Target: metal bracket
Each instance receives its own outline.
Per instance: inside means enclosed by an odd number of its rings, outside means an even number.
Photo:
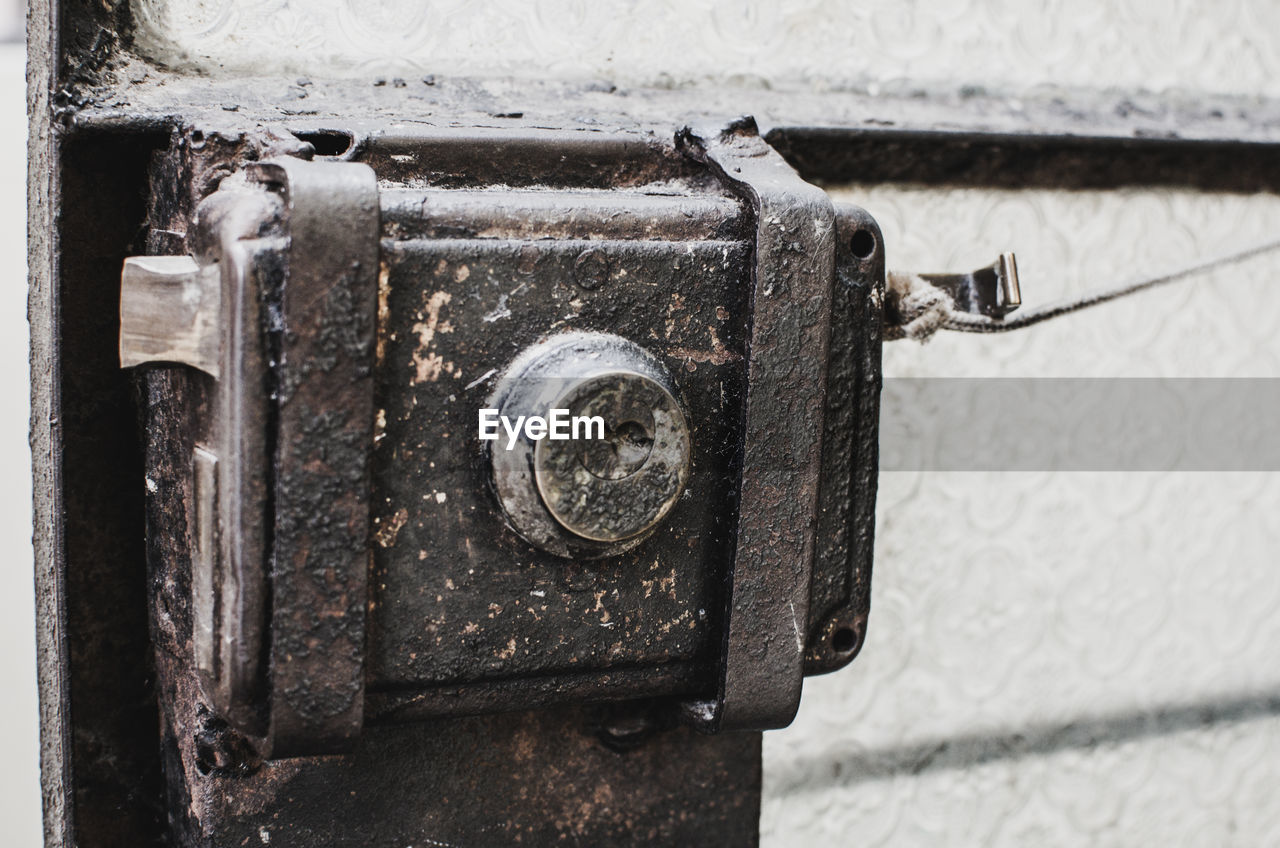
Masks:
[[[1018,308],[1021,304],[1020,288],[1016,260],[1013,252],[1000,253],[996,261],[990,265],[967,273],[928,273],[915,275],[948,294],[952,301],[955,311],[1001,318]]]
[[[717,701],[693,704],[688,714],[707,730],[764,729],[786,726],[794,718],[801,692],[811,576],[814,562],[827,362],[835,262],[835,211],[825,191],[804,181],[758,134],[754,120],[746,117],[720,131],[682,130],[677,142],[686,154],[704,163],[752,204],[756,218],[754,292],[747,372],[748,381],[737,514],[737,540],[726,607],[725,636]]]
[[[282,159],[251,166],[250,178],[283,195],[288,242],[285,281],[279,304],[280,325],[276,387],[276,434],[270,642],[269,731],[275,756],[327,753],[348,748],[358,736],[363,722],[365,624],[369,562],[370,454],[374,440],[373,377],[380,217],[376,176],[368,165]]]

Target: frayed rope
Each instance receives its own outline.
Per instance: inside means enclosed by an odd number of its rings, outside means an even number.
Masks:
[[[924,342],[940,330],[977,333],[995,333],[1021,329],[1054,318],[1227,266],[1237,264],[1280,249],[1280,239],[1260,244],[1231,254],[1193,264],[1158,276],[1097,291],[1076,299],[1068,300],[1021,312],[1014,317],[1003,319],[957,311],[947,293],[913,273],[889,272],[887,280],[884,338],[890,340],[906,338]]]

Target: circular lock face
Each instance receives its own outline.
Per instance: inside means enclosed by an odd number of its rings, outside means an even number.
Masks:
[[[539,441],[534,452],[535,479],[544,504],[554,518],[568,530],[584,538],[604,542],[618,542],[653,529],[676,502],[687,480],[690,449],[687,424],[673,396],[657,382],[637,372],[619,371],[586,378],[572,387],[559,401],[574,419],[601,422],[579,428],[594,438]]]
[[[569,333],[551,338],[523,352],[506,371],[488,404],[509,422],[541,417],[547,424],[535,439],[525,427],[514,439],[487,443],[494,487],[507,519],[524,538],[545,550],[562,556],[599,557],[623,552],[638,543],[664,519],[683,492],[691,467],[690,432],[669,374],[653,356],[624,338],[602,333]]]

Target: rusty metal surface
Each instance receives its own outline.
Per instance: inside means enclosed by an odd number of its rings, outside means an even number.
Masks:
[[[187,522],[191,598],[191,654],[210,708],[225,724],[251,736],[257,752],[281,756],[346,748],[362,726],[364,616],[368,565],[367,455],[372,443],[372,371],[378,217],[372,171],[355,164],[316,166],[300,160],[254,165],[258,182],[217,178],[192,191],[191,174],[233,174],[227,165],[280,148],[270,135],[226,138],[193,130],[173,135],[169,153],[158,157],[154,175],[153,228],[164,251],[196,253],[202,271],[221,281],[222,318],[215,347],[221,351],[221,366],[208,387],[208,402],[189,410],[181,438],[190,442],[186,466],[172,472],[194,501]],[[345,415],[348,424],[317,430],[317,425]],[[203,168],[183,164],[199,149]],[[354,225],[363,209],[366,226]],[[185,640],[171,651],[186,652]]]
[[[250,740],[234,732],[205,706],[191,663],[188,547],[191,496],[188,463],[194,441],[187,421],[206,412],[209,383],[202,375],[162,368],[149,374],[144,420],[156,437],[148,441],[148,461],[158,490],[148,503],[155,619],[168,625],[156,631],[158,688],[164,715],[160,744],[167,776],[168,845],[186,848],[231,848],[265,843],[314,848],[392,848],[418,844],[458,846],[683,844],[745,846],[756,845],[760,782],[760,734],[746,733],[710,738],[676,726],[661,705],[641,703],[629,708],[575,708],[367,727],[349,755],[264,761]],[[138,845],[125,838],[115,841],[97,824],[81,845]]]
[[[449,720],[369,729],[351,756],[271,763],[249,778],[214,777],[206,782],[211,797],[231,797],[218,812],[216,846],[264,845],[263,831],[276,846],[400,848],[409,845],[444,845],[456,848],[485,848],[517,844],[601,846],[697,845],[734,847],[756,845],[760,779],[760,734],[748,733],[712,739],[683,728],[655,731],[631,751],[614,751],[599,739],[609,714],[578,708]]]
[[[520,702],[694,694],[707,687],[719,647],[717,605],[728,564],[729,512],[742,396],[749,225],[738,202],[696,165],[680,158],[669,139],[588,133],[569,146],[578,152],[565,169],[541,172],[552,191],[504,196],[464,188],[483,177],[504,184],[529,184],[563,138],[560,133],[461,133],[455,147],[428,133],[416,147],[409,138],[373,138],[361,148],[382,176],[407,178],[403,156],[431,164],[426,190],[385,190],[377,445],[374,463],[375,564],[370,646],[371,702],[385,718],[490,710]],[[553,332],[609,332],[639,344],[671,373],[687,416],[694,473],[657,532],[631,550],[587,562],[544,553],[512,531],[486,482],[487,470],[475,424],[500,375],[521,351]],[[582,186],[606,186],[616,179],[622,186],[582,204]],[[640,225],[624,231],[615,224],[619,215]],[[434,183],[465,186],[452,196]],[[534,217],[513,213],[536,206]]]
[[[37,581],[41,654],[42,764],[45,780],[46,830],[50,843],[115,847],[158,844],[164,823],[163,780],[155,751],[157,715],[147,611],[146,551],[141,526],[145,486],[132,379],[114,363],[118,325],[119,267],[125,257],[143,250],[144,195],[136,189],[146,181],[152,139],[90,136],[58,140],[43,177],[55,178],[53,192],[36,198],[31,214],[50,213],[46,223],[33,223],[33,269],[46,269],[34,284],[31,321],[34,352],[33,459],[37,476]]]
[[[754,122],[746,119],[719,131],[682,130],[681,143],[687,155],[707,163],[753,205],[756,227],[751,320],[734,557],[725,610],[724,641],[718,694],[712,705],[694,710],[698,721],[719,729],[763,729],[788,725],[799,705],[815,541],[835,254],[834,210],[825,192],[801,180],[792,168],[758,136]]]
[[[306,845],[312,848],[438,844],[454,846],[683,844],[746,846],[756,845],[760,781],[760,734],[746,733],[711,739],[674,726],[658,705],[628,709],[574,709],[368,727],[349,755],[264,761],[251,742],[230,729],[203,705],[199,684],[191,672],[188,539],[191,497],[187,463],[193,443],[186,419],[200,413],[208,387],[201,376],[165,369],[150,374],[145,421],[158,438],[150,440],[148,460],[161,496],[148,501],[156,617],[169,625],[156,633],[160,701],[165,711],[161,744],[167,774],[169,831],[164,845],[237,848],[246,844]],[[113,842],[99,825],[82,844],[137,845],[125,839]]]
[[[598,139],[605,151],[566,171],[564,189],[515,196],[508,210],[473,190],[393,189],[384,194],[382,301],[342,305],[382,322],[368,378],[378,383],[378,408],[365,415],[373,459],[375,555],[389,566],[374,573],[366,731],[387,739],[384,723],[582,701],[663,697],[607,735],[610,753],[658,730],[674,735],[674,698],[714,698],[723,592],[733,540],[731,517],[742,413],[752,228],[742,205],[699,165],[677,155],[673,144],[642,135],[627,141]],[[487,395],[495,370],[550,329],[621,330],[661,358],[688,413],[695,475],[658,532],[634,553],[597,565],[542,556],[505,528],[477,452],[457,448],[449,432],[473,434],[476,405]],[[216,844],[248,819],[245,804],[278,810],[287,789],[267,777],[283,773],[263,756],[305,753],[305,745],[341,745],[360,724],[348,710],[336,731],[273,727],[245,736],[262,718],[244,698],[237,713],[207,699],[197,672],[191,554],[200,550],[192,458],[202,444],[248,458],[271,444],[230,440],[213,424],[235,400],[211,381],[161,369],[148,378],[147,447],[151,484],[149,539],[156,665],[172,833],[180,844]],[[275,136],[190,130],[169,137],[170,151],[155,160],[148,249],[160,253],[192,252],[227,266],[224,293],[243,308],[233,323],[264,346],[256,356],[227,353],[241,368],[239,402],[253,401],[254,371],[274,352],[262,325],[283,276],[319,252],[296,234],[296,211],[261,202],[273,193],[224,179],[250,159],[292,144]],[[294,387],[284,357],[281,403],[299,426],[277,442],[280,480],[287,480],[289,459],[283,448],[355,444],[358,437],[300,427],[317,423],[296,401],[309,373]],[[743,821],[681,820],[682,802],[645,802],[645,820],[660,833],[735,833],[732,845],[748,841]],[[276,493],[277,536],[287,544],[298,525],[280,524],[280,504],[302,491],[296,515],[319,516],[329,509],[324,486],[295,482]],[[276,568],[273,616],[313,609],[315,599],[295,590]],[[751,776],[758,737],[748,733],[718,744],[740,775]],[[262,677],[279,688],[276,670],[246,662],[238,692],[251,696]],[[298,675],[314,690],[355,691],[340,663],[331,677]],[[475,153],[432,159],[443,183],[453,184]],[[459,638],[406,655],[426,623],[430,639],[456,626]],[[241,540],[235,580],[247,587],[254,574],[251,548]],[[609,202],[586,191],[616,178],[632,185]],[[536,149],[550,134],[530,139],[488,139],[495,149]],[[224,191],[258,198],[239,213],[217,208]],[[437,762],[441,782],[467,778],[462,759]],[[343,760],[365,786],[378,782],[373,763]],[[249,410],[242,425],[273,427],[270,410]],[[645,743],[627,755],[653,765],[663,753]],[[335,835],[372,824],[354,815],[330,826]],[[585,833],[611,833],[607,818],[574,824]],[[247,661],[255,641],[246,630],[234,641]],[[513,603],[506,618],[491,606],[505,592]],[[546,719],[580,733],[581,717]],[[263,499],[250,479],[240,506]],[[336,549],[355,555],[358,546],[340,533]],[[319,769],[321,760],[294,759],[299,772]],[[755,815],[751,795],[736,806],[736,815]],[[466,535],[449,529],[457,518],[474,523]],[[491,727],[515,726],[528,717],[510,716]],[[419,517],[390,529],[411,506]],[[361,167],[297,162],[292,168]],[[285,231],[296,239],[284,265]],[[708,784],[702,807],[721,794]],[[339,334],[338,342],[360,347],[357,337]],[[334,609],[350,612],[355,602],[346,597]],[[455,401],[479,377],[465,405]],[[241,609],[251,626],[255,606]]]
[[[229,107],[247,122],[287,123],[304,132],[351,126],[358,121],[503,128],[559,127],[596,130],[664,127],[693,116],[754,114],[764,134],[808,179],[912,179],[927,173],[930,181],[957,177],[1006,185],[1044,184],[1109,185],[1145,183],[1215,186],[1275,183],[1274,166],[1280,134],[1280,102],[1270,98],[1201,92],[1057,89],[1010,94],[989,89],[924,89],[906,83],[882,86],[875,92],[845,87],[825,91],[775,90],[749,85],[656,89],[597,81],[524,80],[495,90],[483,80],[440,73],[404,79],[404,85],[376,84],[377,78],[337,80],[318,78],[301,88],[291,79],[220,78],[164,73],[134,58],[121,56],[115,70],[85,71],[70,92],[81,105],[70,113],[85,124],[118,124],[127,120],[163,124],[176,113],[217,125]],[[127,91],[128,108],[117,105]]]
[[[265,294],[278,289],[282,271],[277,231],[282,210],[278,199],[240,184],[233,189],[212,182],[206,189],[221,188],[201,201],[190,224],[164,220],[175,211],[166,203],[157,203],[156,222],[178,227],[169,234],[186,233],[190,251],[199,258],[204,273],[214,275],[220,290],[221,315],[217,343],[221,359],[218,378],[212,383],[208,413],[188,420],[193,464],[214,466],[209,484],[192,490],[200,501],[193,516],[195,540],[210,542],[208,550],[197,544],[193,561],[194,617],[193,648],[205,688],[216,711],[227,720],[258,733],[265,733],[265,646],[269,589],[265,567],[270,535],[264,519],[271,477],[271,452],[266,427],[272,407],[266,365],[270,357],[264,331]],[[157,158],[165,164],[197,144],[221,149],[218,139],[196,141],[193,134],[174,134],[172,154]],[[157,195],[165,197],[169,170],[161,163],[154,181]],[[216,526],[206,528],[200,518],[210,518]]]
[[[594,298],[582,323],[611,328],[620,325],[659,334],[662,353],[688,393],[688,384],[717,397],[724,411],[742,403],[747,302],[742,269],[749,267],[751,228],[737,200],[716,189],[705,169],[682,158],[670,142],[670,133],[532,133],[538,138],[480,131],[477,145],[451,145],[454,130],[438,132],[437,146],[453,154],[428,157],[437,186],[484,185],[500,170],[512,185],[543,186],[539,173],[556,172],[565,191],[611,187],[638,188],[665,182],[668,194],[643,191],[625,197],[607,213],[591,213],[592,200],[579,194],[565,205],[587,209],[587,225],[536,208],[514,210],[494,227],[455,235],[492,241],[485,248],[529,245],[529,221],[544,232],[559,234],[565,250],[549,250],[540,258],[492,250],[495,274],[525,273],[529,262],[567,286],[565,297],[555,293],[545,313],[549,325],[564,318],[556,312]],[[193,669],[191,588],[194,521],[191,458],[203,434],[188,428],[189,416],[212,416],[214,397],[207,382],[160,370],[147,378],[148,463],[157,490],[149,503],[150,583],[137,576],[124,581],[136,589],[150,585],[158,696],[164,717],[159,753],[148,751],[145,732],[132,743],[132,757],[153,767],[163,760],[168,776],[168,812],[174,840],[182,844],[222,844],[228,833],[259,838],[268,810],[276,821],[291,797],[310,823],[297,826],[321,828],[339,842],[369,827],[395,838],[427,836],[427,830],[396,832],[397,824],[369,825],[368,807],[341,808],[315,784],[307,793],[279,778],[289,769],[260,761],[265,749],[232,729],[209,707]],[[645,719],[626,718],[606,733],[593,715],[574,711],[556,718],[521,716],[469,720],[449,727],[478,727],[501,744],[514,744],[515,737],[505,729],[540,723],[549,742],[525,768],[542,772],[547,762],[607,775],[610,761],[597,760],[597,747],[623,760],[629,777],[610,783],[626,804],[580,807],[586,818],[561,817],[550,824],[580,841],[612,842],[658,838],[702,843],[749,844],[753,842],[758,786],[758,735],[749,733],[710,741],[670,727],[669,703],[663,702]],[[717,604],[698,605],[700,597],[716,599],[728,567],[715,551],[731,543],[731,529],[709,518],[724,509],[734,472],[732,449],[740,422],[726,414],[726,438],[695,461],[712,470],[698,497],[685,496],[674,509],[692,510],[706,531],[664,540],[675,557],[680,545],[706,545],[712,552],[701,567],[702,592],[682,589],[672,609],[707,616],[700,639],[690,642],[696,661],[651,667],[597,651],[598,674],[521,676],[492,680],[489,694],[477,696],[465,685],[439,686],[437,704],[443,711],[489,709],[590,697],[636,697],[647,694],[702,695],[719,646],[704,638],[717,627]],[[192,132],[188,148],[158,164],[157,173],[169,168],[170,187],[161,179],[161,194],[145,240],[150,253],[181,252],[187,248],[192,209],[227,175],[271,147],[246,140],[262,130],[244,120],[210,146],[226,119],[209,124],[209,136]],[[84,844],[130,844],[144,843],[155,835],[145,821],[161,809],[159,802],[129,808],[139,815],[94,818],[93,812],[128,808],[86,769],[79,769],[82,786],[92,789],[75,803],[85,813]],[[375,761],[403,752],[402,763],[432,761],[439,787],[464,785],[474,765],[474,746],[453,747],[420,741],[432,725],[425,723],[405,737],[392,728],[373,727]],[[674,293],[687,300],[671,309],[649,309],[651,292],[617,297],[618,278],[647,267],[655,273],[677,270]],[[408,171],[398,139],[417,145],[420,131],[363,137],[350,156],[362,156],[393,178]],[[106,121],[124,149],[144,137],[151,147],[161,146],[178,119],[148,117],[139,109],[136,123]],[[373,775],[377,761],[358,762],[364,747],[351,758],[293,760],[297,771],[319,774],[328,766],[354,774],[389,797],[394,794]],[[132,732],[156,727],[133,717],[129,726],[101,721],[95,743],[118,752]],[[106,672],[120,665],[146,666],[136,652],[120,651],[117,664],[103,663],[104,651],[83,639],[87,631],[76,625],[74,643]],[[569,567],[564,582],[568,594],[600,603],[588,590],[600,578]],[[62,113],[70,132],[87,139],[92,120],[77,122],[81,107],[94,104],[90,95]],[[372,696],[392,708],[380,718],[413,717],[393,686]],[[493,806],[482,797],[474,807],[459,810],[458,827],[470,827]],[[592,790],[584,778],[556,788],[567,805]],[[112,203],[132,191],[137,198],[142,181],[133,172],[121,171],[121,190],[110,196]],[[654,243],[698,242],[692,258],[650,247]],[[698,788],[674,799],[665,787],[680,774]],[[506,825],[504,832],[549,834],[543,821]],[[613,750],[630,746],[640,726],[650,741],[624,755]],[[590,745],[565,745],[562,737],[572,732],[591,737]],[[86,176],[106,169],[110,156],[95,156]],[[82,67],[87,78],[111,62],[92,60]],[[139,231],[138,222],[122,216],[117,229]],[[666,593],[665,574],[652,578],[654,593]],[[612,812],[627,809],[625,836]],[[111,250],[126,249],[127,238],[113,236]],[[82,395],[75,390],[64,397],[73,410]],[[456,262],[440,271],[442,281],[459,270]],[[696,762],[679,761],[677,750],[696,755]],[[80,586],[77,597],[87,603],[93,595]],[[445,212],[443,219],[466,218],[462,213]],[[577,756],[582,765],[562,765]],[[74,468],[93,467],[77,459]],[[89,762],[81,749],[76,761]],[[723,818],[715,810],[728,803]],[[396,747],[396,738],[413,742]],[[601,747],[601,733],[611,740]],[[128,452],[115,454],[124,463]]]
[[[150,375],[146,420],[151,433],[148,459],[161,496],[150,498],[148,535],[154,547],[155,616],[171,626],[157,633],[157,672],[164,715],[162,747],[168,779],[169,845],[226,848],[267,843],[325,848],[438,844],[453,846],[682,844],[747,846],[756,845],[760,780],[760,734],[746,733],[709,738],[675,726],[662,704],[642,704],[629,708],[576,708],[367,727],[349,755],[264,761],[248,740],[231,730],[205,707],[191,667],[188,547],[190,494],[187,463],[193,440],[186,420],[200,413],[206,387],[201,376],[163,368]]]
[[[364,135],[353,129],[350,155],[377,163],[381,173],[412,182],[415,163],[430,163],[429,187],[406,189],[384,180],[383,387],[379,394],[379,454],[388,458],[375,506],[378,542],[373,634],[374,692],[375,715],[392,718],[491,710],[521,698],[544,704],[563,699],[682,693],[696,700],[713,698],[721,645],[685,648],[697,662],[677,666],[644,635],[697,603],[701,627],[717,627],[725,583],[710,584],[700,595],[685,595],[686,570],[672,571],[669,602],[642,577],[643,597],[628,594],[638,571],[625,559],[575,567],[581,588],[546,582],[564,563],[492,537],[493,501],[476,495],[476,461],[453,441],[473,428],[476,408],[512,356],[546,329],[609,329],[639,340],[671,365],[695,427],[708,413],[742,422],[742,394],[699,382],[708,369],[741,376],[742,330],[726,335],[724,318],[747,304],[713,296],[716,264],[664,266],[663,243],[687,241],[694,251],[732,249],[723,259],[746,271],[751,220],[686,164],[673,163],[670,144],[592,133],[574,141],[574,166],[554,176],[573,187],[558,191],[478,192],[480,179],[523,186],[533,177],[523,167],[550,158],[542,146],[566,144],[563,132],[459,132],[455,149],[440,130]],[[837,294],[843,319],[831,377],[833,402],[772,419],[775,425],[833,417],[822,457],[823,479],[832,499],[815,508],[818,474],[810,470],[810,516],[799,520],[821,572],[821,602],[806,616],[808,578],[798,579],[780,609],[790,644],[803,643],[786,661],[791,698],[798,690],[802,651],[808,671],[831,670],[854,658],[865,634],[873,515],[879,330],[883,255],[874,221],[858,209],[847,212],[841,244],[829,233],[824,248],[848,285]],[[698,535],[697,545],[726,551],[734,542],[724,528],[735,508],[738,468],[733,458],[716,473],[696,453],[691,488],[662,530],[639,550],[641,571],[675,554],[692,501],[721,514],[715,536]],[[707,452],[706,440],[732,436],[703,425],[694,431],[695,451]],[[604,195],[575,188],[605,179],[632,187]],[[631,298],[653,296],[653,279],[680,296],[664,303]],[[855,256],[854,236],[875,232],[870,252]],[[514,555],[514,566],[497,571],[476,567]],[[704,298],[716,318],[697,316],[697,298]],[[803,398],[785,378],[777,393]],[[705,573],[728,580],[727,567],[719,564]],[[740,647],[758,632],[743,626]],[[409,372],[409,396],[401,397],[404,372]],[[804,496],[786,507],[804,513]],[[530,510],[541,515],[541,505],[530,494]],[[508,619],[513,608],[533,620]],[[774,511],[761,510],[760,521],[776,519]],[[461,554],[468,568],[450,568]],[[699,350],[709,339],[723,347]],[[645,616],[616,613],[643,608]]]
[[[878,468],[882,322],[885,291],[884,241],[878,224],[864,209],[845,203],[836,205],[836,278],[833,294],[818,519],[818,551],[811,586],[804,669],[806,675],[825,673],[844,667],[856,657],[865,643],[870,605]]]
[[[195,625],[192,555],[196,533],[195,482],[190,471],[197,435],[190,421],[208,413],[214,388],[209,376],[183,369],[154,369],[141,375],[140,419],[150,436],[145,442],[147,473],[156,488],[146,499],[147,565],[156,696],[160,713],[159,738],[150,738],[148,754],[164,769],[163,813],[151,837],[156,843],[193,844],[188,834],[199,829],[199,792],[189,779],[215,762],[230,763],[209,741],[212,709],[198,675],[192,630]],[[87,829],[80,838],[82,844],[129,844],[103,842],[99,833]]]
[[[281,293],[276,372],[274,528],[271,553],[270,678],[269,688],[271,753],[280,756],[325,752],[350,746],[363,724],[365,625],[369,552],[370,447],[373,443],[373,377],[379,222],[376,178],[368,166],[351,163],[316,164],[282,157],[255,167],[250,176],[283,196],[288,247],[285,283]]]
[[[1055,187],[1090,189],[1146,185],[1186,186],[1210,190],[1249,192],[1280,189],[1280,145],[1268,140],[1181,137],[1176,117],[1167,116],[1167,129],[1136,128],[1119,135],[1108,132],[1102,122],[1083,122],[1064,131],[1011,119],[1003,128],[966,126],[964,121],[945,129],[926,126],[904,127],[840,127],[823,125],[778,127],[767,138],[805,177],[833,185],[848,181],[883,182],[910,182],[1020,189]],[[1081,109],[1082,116],[1093,117],[1093,112]]]

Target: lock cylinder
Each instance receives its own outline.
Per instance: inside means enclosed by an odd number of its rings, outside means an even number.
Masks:
[[[529,348],[510,365],[490,400],[488,410],[504,423],[501,437],[487,440],[494,490],[510,523],[525,539],[542,549],[561,556],[600,557],[624,552],[635,546],[658,526],[683,493],[690,471],[691,447],[689,429],[671,376],[656,358],[625,338],[605,333],[565,333]]]

